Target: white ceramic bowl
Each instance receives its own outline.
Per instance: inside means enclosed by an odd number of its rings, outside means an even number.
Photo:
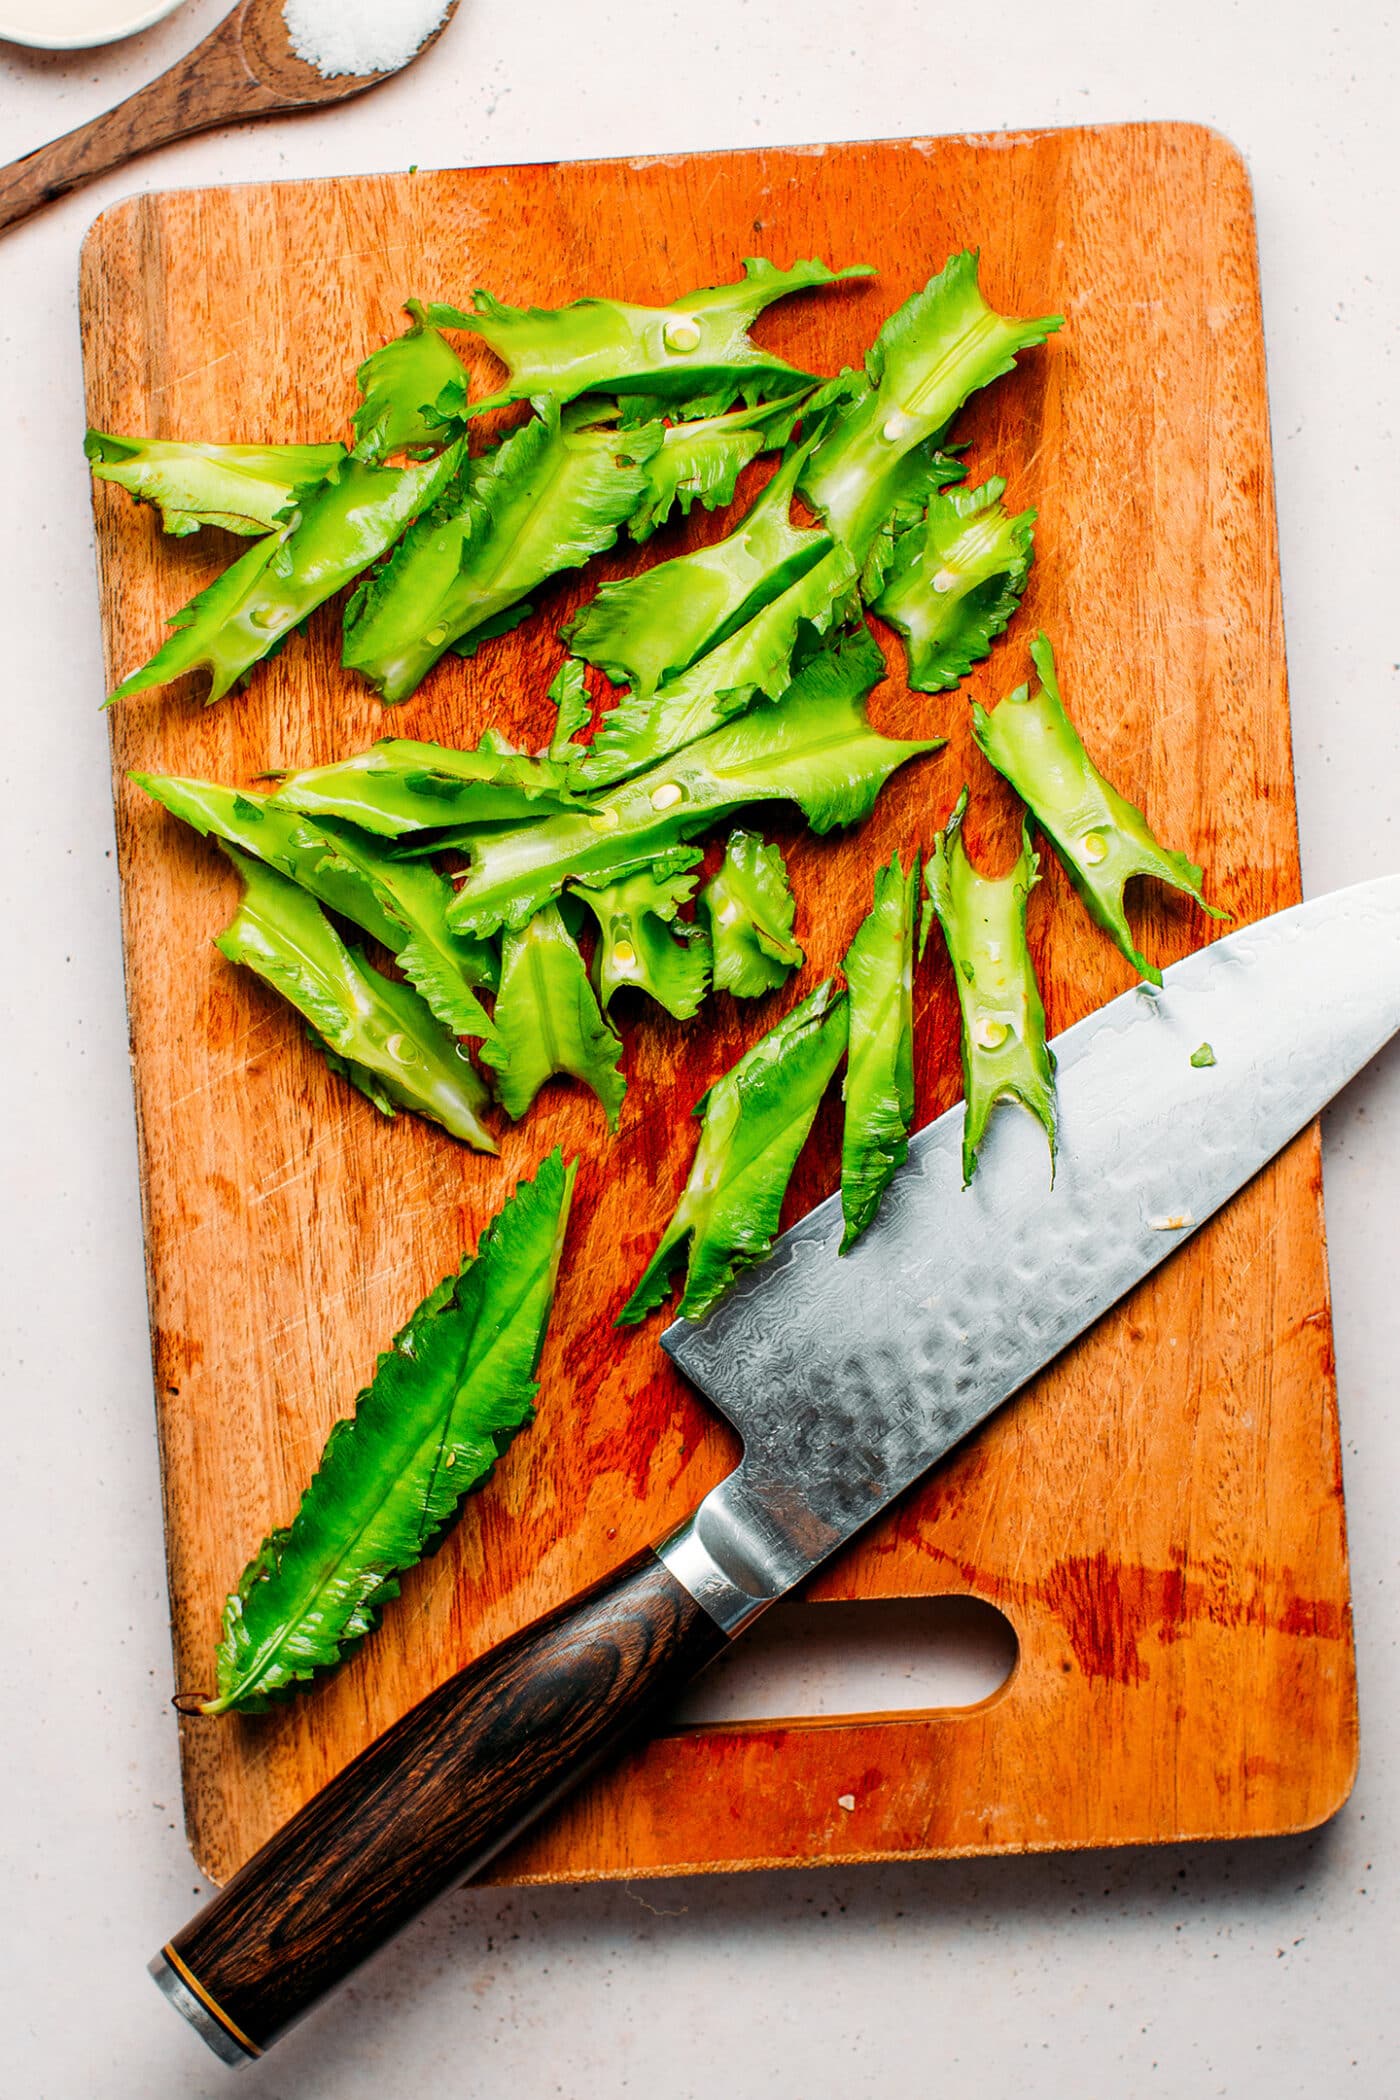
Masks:
[[[39,49],[64,50],[88,48],[114,42],[145,30],[175,11],[184,0],[0,0],[0,39]]]

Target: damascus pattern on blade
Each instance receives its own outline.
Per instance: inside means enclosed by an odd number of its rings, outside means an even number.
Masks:
[[[1239,931],[1168,969],[1161,994],[1144,987],[1125,994],[1057,1039],[1061,1155],[1053,1189],[1043,1132],[1012,1106],[995,1116],[972,1188],[961,1188],[961,1104],[918,1133],[873,1225],[844,1258],[839,1198],[831,1197],[793,1228],[702,1325],[676,1322],[661,1339],[666,1350],[732,1421],[744,1439],[744,1457],[662,1555],[723,1623],[733,1625],[801,1579],[1147,1275],[1268,1161],[1400,1027],[1400,875],[1329,895]],[[724,1583],[753,1606],[716,1601]],[[1191,1064],[1202,1043],[1213,1046],[1214,1064]],[[706,1561],[717,1571],[696,1587]]]

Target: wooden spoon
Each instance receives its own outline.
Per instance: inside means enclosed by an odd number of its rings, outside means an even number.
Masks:
[[[354,76],[325,77],[293,51],[283,13],[283,0],[244,0],[184,59],[110,111],[0,171],[0,231],[85,182],[153,149],[221,124],[328,105],[362,93],[402,68]],[[443,20],[418,49],[417,58],[436,41],[455,11],[458,0],[449,0]]]

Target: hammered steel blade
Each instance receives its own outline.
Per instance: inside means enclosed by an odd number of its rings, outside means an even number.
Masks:
[[[1053,1189],[1042,1131],[1010,1107],[995,1116],[972,1188],[961,1188],[962,1104],[918,1132],[872,1226],[848,1256],[837,1255],[843,1221],[836,1195],[806,1216],[703,1324],[674,1323],[661,1344],[743,1435],[743,1460],[661,1552],[674,1571],[731,1631],[810,1572],[1141,1280],[1255,1175],[1400,1028],[1400,875],[1330,894],[1241,930],[1168,969],[1161,994],[1141,986],[1057,1038],[1060,1152]],[[1190,1062],[1207,1043],[1215,1063]]]

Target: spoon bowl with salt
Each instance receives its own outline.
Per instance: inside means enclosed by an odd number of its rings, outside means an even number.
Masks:
[[[241,0],[212,33],[172,68],[112,110],[0,171],[0,231],[82,184],[150,150],[222,124],[322,107],[362,93],[398,72],[434,44],[456,11],[458,0],[402,0],[391,9],[374,0]]]

